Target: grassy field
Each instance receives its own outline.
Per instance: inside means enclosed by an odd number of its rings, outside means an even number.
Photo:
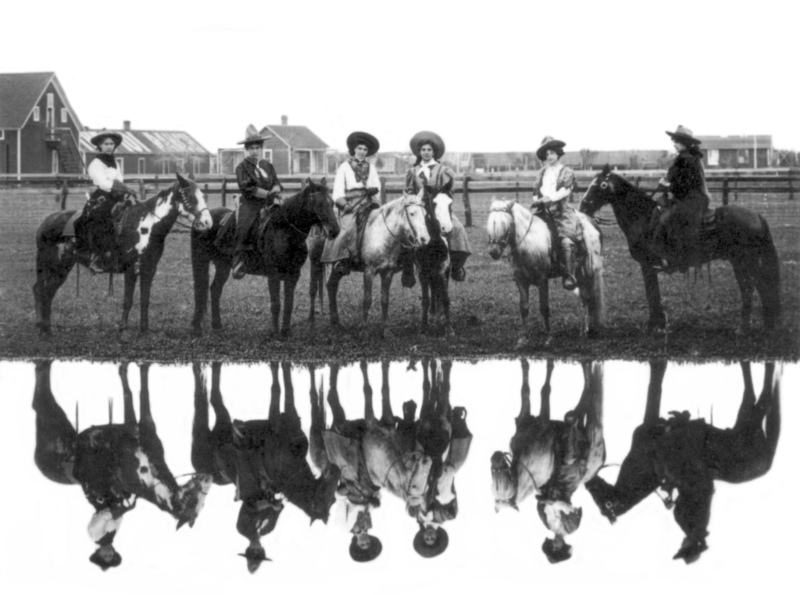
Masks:
[[[396,277],[391,295],[390,318],[391,341],[378,338],[375,332],[379,318],[379,282],[375,286],[370,328],[365,333],[360,324],[361,277],[352,275],[341,283],[340,314],[347,330],[335,333],[328,325],[327,305],[314,330],[308,324],[308,274],[305,268],[298,288],[292,336],[283,342],[269,335],[269,301],[263,277],[228,282],[223,295],[223,330],[195,337],[189,332],[193,305],[188,233],[171,234],[155,280],[150,310],[151,332],[144,337],[138,334],[138,294],[131,317],[131,330],[121,335],[114,328],[121,311],[122,276],[115,276],[114,296],[107,296],[108,277],[81,271],[78,298],[74,270],[54,301],[53,338],[40,340],[36,331],[31,287],[35,279],[35,231],[44,215],[58,208],[53,190],[0,190],[0,204],[8,218],[0,224],[0,358],[40,357],[182,361],[197,359],[262,360],[277,357],[302,361],[345,360],[359,358],[441,356],[471,358],[512,355],[519,327],[518,296],[507,261],[492,262],[487,253],[484,226],[490,199],[485,195],[472,196],[474,227],[468,230],[474,253],[467,263],[468,281],[451,285],[452,315],[456,338],[420,335],[420,288],[403,289]],[[552,345],[543,350],[536,292],[532,294],[530,355],[543,356],[643,359],[665,356],[678,359],[798,358],[800,298],[800,201],[788,201],[786,196],[740,195],[737,203],[761,212],[769,221],[781,260],[783,317],[781,328],[769,335],[761,331],[760,304],[756,301],[753,334],[742,339],[734,335],[741,303],[731,267],[720,261],[698,274],[661,276],[662,292],[670,323],[667,335],[651,339],[643,334],[647,313],[641,275],[617,226],[604,228],[608,330],[599,339],[583,340],[579,335],[580,302],[553,280],[551,290]],[[84,199],[76,193],[69,196],[68,208],[78,208]]]

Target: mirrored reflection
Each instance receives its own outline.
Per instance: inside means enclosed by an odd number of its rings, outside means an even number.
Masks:
[[[174,567],[220,567],[233,574],[294,572],[312,562],[331,577],[347,577],[347,568],[438,568],[488,578],[498,569],[510,570],[522,563],[543,568],[564,560],[585,570],[627,564],[629,555],[652,571],[679,559],[688,563],[716,555],[734,558],[763,526],[747,528],[746,513],[754,507],[761,510],[796,482],[790,457],[779,458],[799,440],[780,426],[798,405],[779,396],[797,390],[797,364],[682,365],[670,363],[515,361],[458,362],[434,360],[300,366],[285,361],[249,366],[212,362],[175,366],[143,363],[97,364],[74,362],[0,363],[0,383],[7,398],[0,406],[15,427],[1,435],[4,469],[32,489],[2,508],[7,538],[17,543],[44,522],[49,539],[39,545],[52,564],[69,563],[95,569]],[[797,526],[797,513],[789,511],[781,531]],[[675,532],[664,529],[665,506],[673,515]],[[618,561],[613,553],[633,544],[637,549]],[[744,487],[762,482],[765,490],[746,492]],[[775,533],[756,534],[768,541]]]

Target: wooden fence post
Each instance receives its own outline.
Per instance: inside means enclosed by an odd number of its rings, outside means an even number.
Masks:
[[[61,209],[62,211],[66,209],[66,204],[68,193],[67,181],[65,179],[61,184],[60,194],[61,200]]]
[[[207,204],[208,206],[208,197],[209,187],[207,182],[205,185],[204,183],[204,195],[206,199]]]
[[[729,181],[727,177],[723,178],[722,193],[722,202],[724,206],[727,206],[729,201]]]
[[[157,174],[155,177],[155,186],[156,192],[158,192],[159,186],[159,179]]]
[[[222,207],[226,207],[226,200],[227,184],[227,180],[223,179],[221,189],[221,197]]]
[[[140,200],[144,201],[146,197],[145,194],[145,188],[144,181],[143,179],[139,179],[139,192]]]
[[[792,179],[791,174],[790,172],[789,183],[789,200],[793,200],[794,198],[793,177]]]
[[[381,205],[386,205],[386,178],[382,176],[379,178],[380,184],[380,201]]]
[[[472,214],[470,205],[469,194],[469,176],[464,176],[462,189],[462,193],[465,210],[465,227],[472,227]]]

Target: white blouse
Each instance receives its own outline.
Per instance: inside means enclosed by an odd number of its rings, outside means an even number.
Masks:
[[[345,199],[346,192],[351,190],[365,188],[380,188],[380,180],[374,163],[370,163],[370,170],[366,184],[356,181],[355,173],[348,160],[339,166],[334,183],[332,199],[336,201],[341,198]]]
[[[95,158],[90,164],[88,168],[88,173],[95,185],[103,191],[110,192],[115,180],[123,181],[123,176],[121,171],[117,168],[109,167],[99,159]]]
[[[570,194],[571,189],[567,188],[563,188],[559,190],[556,189],[558,177],[561,170],[564,166],[560,163],[557,163],[554,167],[546,166],[542,178],[541,193],[543,198],[549,198],[555,201],[561,200]]]

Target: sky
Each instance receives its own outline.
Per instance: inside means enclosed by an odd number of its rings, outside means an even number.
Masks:
[[[186,130],[212,152],[242,140],[247,125],[278,124],[285,114],[291,124],[306,125],[334,149],[345,150],[347,134],[361,129],[378,136],[385,151],[405,151],[417,130],[433,130],[443,137],[449,152],[534,151],[546,134],[566,141],[568,150],[672,149],[665,132],[683,124],[698,135],[772,134],[775,148],[800,150],[800,120],[795,111],[800,80],[796,34],[800,4],[784,0],[643,2],[622,0],[553,2],[493,0],[489,2],[394,0],[354,4],[324,1],[271,2],[243,0],[233,3],[138,1],[134,3],[90,2],[85,0],[25,2],[14,0],[2,8],[3,33],[0,37],[0,72],[56,72],[83,125],[93,128],[121,128],[124,119],[137,129]]]
[[[466,407],[473,440],[467,461],[456,477],[460,515],[447,525],[451,547],[435,561],[419,558],[410,547],[415,530],[400,500],[385,492],[373,516],[373,532],[383,539],[383,553],[373,564],[355,565],[346,554],[349,536],[332,522],[309,527],[307,517],[292,505],[287,505],[274,532],[261,540],[273,561],[250,576],[239,556],[247,542],[234,530],[237,512],[232,486],[213,486],[195,526],[175,532],[174,521],[144,501],[126,516],[115,542],[124,564],[104,574],[87,561],[93,546],[85,530],[92,512],[79,487],[59,485],[44,478],[33,463],[35,416],[30,404],[35,381],[32,362],[0,362],[0,465],[7,481],[0,495],[0,588],[36,593],[57,588],[59,593],[126,593],[161,592],[167,587],[190,592],[239,592],[252,588],[350,594],[360,585],[382,595],[413,592],[561,592],[588,588],[597,593],[739,592],[745,587],[781,591],[794,563],[800,508],[786,504],[799,487],[795,461],[800,435],[794,429],[800,403],[796,398],[800,369],[796,363],[782,366],[782,431],[772,470],[760,479],[736,485],[716,481],[707,552],[691,567],[671,559],[683,537],[671,514],[653,494],[611,526],[602,518],[585,489],[574,493],[573,502],[584,509],[581,526],[568,540],[573,546],[573,560],[552,567],[539,550],[547,533],[537,516],[533,497],[520,504],[520,511],[493,512],[489,463],[492,451],[507,450],[520,404],[521,373],[519,360],[496,360],[477,363],[454,362],[451,377],[451,404]],[[733,426],[743,390],[739,364],[670,365],[664,378],[661,414],[684,410],[724,428]],[[149,375],[152,411],[167,463],[175,476],[192,471],[190,455],[194,382],[190,365],[152,365]],[[609,467],[602,474],[612,482],[629,449],[632,432],[642,421],[649,375],[647,363],[609,361],[604,363],[603,429]],[[118,371],[115,364],[55,361],[50,381],[57,401],[71,420],[80,403],[80,429],[108,422],[108,399],[113,401],[114,422],[121,423],[123,409]],[[233,419],[257,419],[266,417],[271,379],[268,366],[262,365],[222,365],[221,393]],[[551,386],[552,418],[559,419],[577,403],[583,384],[580,364],[556,361]],[[396,413],[407,398],[421,402],[422,367],[410,370],[404,361],[389,366],[391,401]],[[360,417],[363,405],[362,378],[357,364],[342,368],[337,387],[349,419]],[[292,373],[296,404],[305,432],[309,425],[309,371],[297,366]],[[537,413],[546,362],[531,359],[529,376],[533,411]],[[381,365],[368,365],[376,410],[380,412]],[[136,364],[129,365],[129,379],[138,413],[139,374]],[[331,386],[328,366],[316,368],[317,385]],[[765,366],[752,364],[755,391],[760,392]]]

